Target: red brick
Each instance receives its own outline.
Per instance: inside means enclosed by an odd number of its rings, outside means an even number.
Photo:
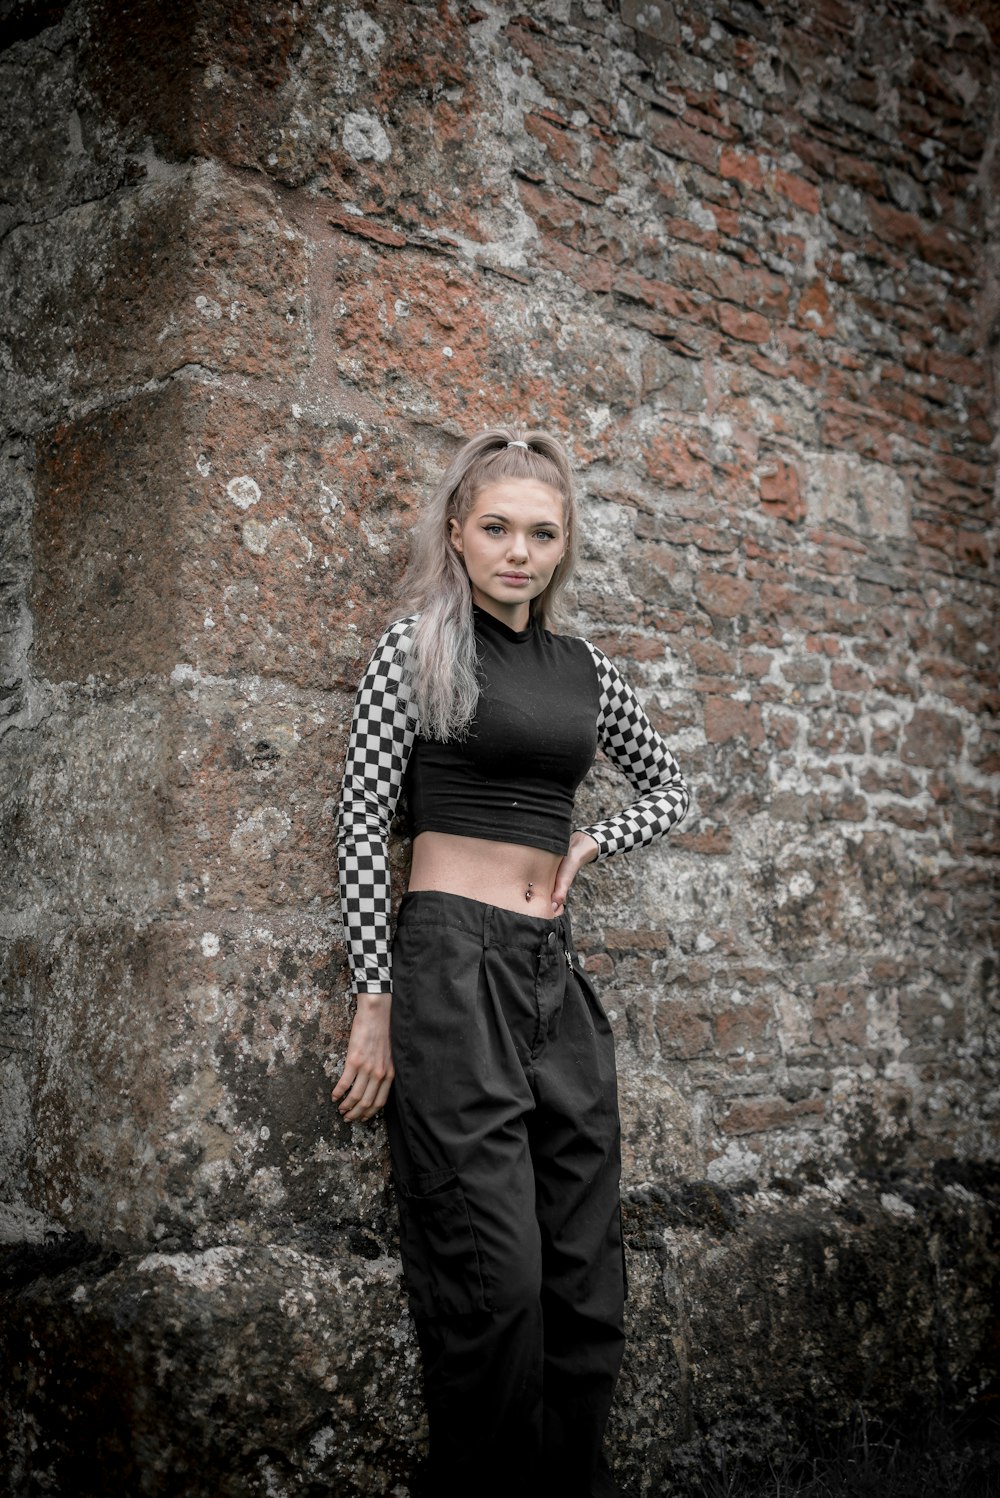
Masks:
[[[714,298],[733,303],[742,308],[772,312],[782,319],[788,314],[789,290],[786,280],[759,266],[745,267],[730,256],[698,257],[691,255],[674,255],[671,264],[672,275],[679,282]]]
[[[692,641],[688,648],[688,655],[696,669],[707,674],[724,675],[732,675],[736,668],[733,652],[712,640]]]
[[[863,983],[830,982],[817,984],[812,1004],[813,1042],[824,1050],[831,1047],[847,1046],[860,1049],[866,1044],[868,986]]]
[[[713,137],[691,127],[673,116],[654,110],[650,117],[650,140],[653,146],[666,154],[695,162],[710,171],[717,170],[720,153],[719,144]]]
[[[725,334],[742,342],[761,344],[769,339],[771,331],[770,326],[765,318],[758,313],[745,311],[725,303],[720,303],[717,310],[718,323]]]
[[[826,1112],[822,1099],[807,1099],[792,1103],[781,1097],[761,1097],[740,1100],[729,1105],[719,1123],[724,1133],[738,1135],[758,1133],[777,1128],[787,1127],[799,1121],[817,1120]]]
[[[906,763],[935,768],[946,767],[954,763],[961,751],[964,738],[962,724],[958,718],[933,709],[917,708],[905,729],[900,755]]]
[[[717,1046],[720,1053],[727,1056],[748,1051],[759,1053],[768,1051],[773,1047],[775,1035],[775,1017],[771,1004],[764,998],[755,998],[752,1002],[741,1004],[716,1012],[714,1016],[714,1026]]]
[[[696,589],[698,599],[711,615],[726,618],[733,618],[747,613],[752,603],[754,589],[752,584],[744,579],[721,573],[703,573],[697,578]]]
[[[764,175],[759,158],[755,154],[742,152],[727,146],[721,150],[718,169],[722,177],[742,182],[756,189],[761,189],[764,184]]]
[[[677,998],[660,997],[654,1007],[654,1023],[662,1055],[686,1059],[711,1053],[713,1049],[712,1027],[705,1000],[686,996]]]
[[[658,483],[673,489],[692,489],[705,488],[711,483],[712,471],[705,457],[699,434],[692,432],[668,428],[660,433],[648,444],[643,453],[649,477]]]
[[[698,831],[676,833],[676,841],[687,851],[707,855],[726,855],[732,852],[733,843],[731,830],[728,826],[718,827],[706,826],[704,818],[698,820]]]
[[[801,292],[796,309],[796,321],[799,326],[822,337],[829,337],[835,334],[836,326],[832,313],[828,294],[822,281],[815,281]]]
[[[801,521],[806,515],[805,501],[801,493],[798,471],[793,465],[782,459],[765,460],[759,468],[760,480],[760,497],[770,513],[795,523]]]
[[[744,740],[754,749],[765,740],[760,706],[754,703],[744,703],[729,697],[706,697],[704,704],[705,735],[709,743],[726,743],[735,739]]]
[[[816,214],[820,212],[821,203],[819,191],[813,183],[781,169],[775,169],[771,179],[777,192],[791,201],[798,207],[811,214]]]
[[[400,247],[408,243],[405,235],[382,224],[341,211],[334,211],[328,214],[328,222],[333,226],[345,232],[358,235],[384,245]]]
[[[579,142],[558,118],[554,123],[550,115],[545,119],[538,113],[528,112],[524,118],[524,126],[528,133],[539,140],[552,160],[571,171],[580,170],[581,158]]]
[[[984,533],[960,529],[957,533],[956,548],[959,560],[977,567],[989,568],[991,560],[991,551],[989,539]]]
[[[798,737],[800,726],[799,720],[790,714],[775,712],[769,712],[767,716],[767,736],[779,749],[790,749],[795,743]]]

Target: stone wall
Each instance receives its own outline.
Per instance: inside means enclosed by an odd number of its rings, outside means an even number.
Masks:
[[[66,1491],[65,1465],[85,1452],[91,1492],[196,1493],[403,1492],[422,1433],[412,1336],[400,1291],[382,1126],[344,1127],[327,1100],[349,1023],[334,861],[334,812],[353,687],[386,616],[413,511],[465,433],[499,420],[528,420],[563,434],[579,470],[585,531],[576,623],[628,670],[696,792],[688,824],[662,846],[585,871],[575,894],[576,928],[619,1037],[634,1338],[615,1427],[618,1469],[644,1493],[660,1492],[704,1447],[763,1450],[809,1418],[831,1423],[864,1397],[877,1412],[976,1392],[987,1376],[993,1274],[985,1191],[996,1146],[996,638],[997,26],[987,3],[702,0],[460,5],[15,0],[0,61],[5,185],[0,201],[2,765],[0,1179],[10,1249],[11,1493]],[[583,819],[627,789],[602,765],[580,795]]]

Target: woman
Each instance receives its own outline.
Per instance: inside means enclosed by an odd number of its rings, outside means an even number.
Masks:
[[[574,952],[566,899],[582,865],[660,836],[685,815],[689,795],[673,757],[611,661],[586,641],[550,632],[556,601],[572,572],[578,529],[570,468],[561,444],[543,433],[496,429],[467,441],[450,466],[420,525],[408,579],[410,612],[383,634],[358,692],[348,752],[341,815],[340,866],[342,905],[358,1001],[346,1061],[332,1095],[346,1121],[365,1120],[386,1105],[405,1276],[422,1353],[430,1435],[429,1492],[436,1498],[542,1493],[548,1498],[601,1498],[618,1493],[601,1447],[623,1348],[624,1261],[619,1206],[620,1147],[613,1044],[608,1022]],[[629,776],[639,798],[615,817],[572,831],[573,798],[599,747]],[[386,840],[403,785],[412,823],[412,865],[391,945]]]

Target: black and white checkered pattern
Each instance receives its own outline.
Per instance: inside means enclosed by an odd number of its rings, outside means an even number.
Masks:
[[[358,691],[347,752],[340,816],[339,863],[342,915],[356,991],[374,993],[391,991],[390,926],[391,909],[387,843],[412,746],[419,729],[407,667],[415,615],[394,622],[381,637]],[[690,798],[678,766],[661,735],[654,729],[631,687],[601,650],[584,641],[594,661],[599,683],[598,741],[610,760],[626,774],[640,798],[616,815],[581,830],[595,840],[601,858],[653,841],[682,819]]]
[[[585,641],[596,666],[601,691],[598,724],[598,741],[607,756],[627,777],[641,798],[614,816],[581,829],[597,843],[599,859],[640,846],[662,836],[683,818],[689,806],[690,795],[679,768],[664,739],[651,724],[634,691],[606,655],[589,642]]]
[[[348,746],[340,814],[339,864],[342,916],[356,992],[383,993],[390,992],[390,885],[387,851],[388,835],[418,725],[407,668],[414,616],[394,622],[381,637],[358,691]]]

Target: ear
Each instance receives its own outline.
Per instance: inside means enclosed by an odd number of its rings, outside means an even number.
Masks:
[[[449,519],[449,540],[454,549],[460,554],[463,552],[462,543],[461,528],[458,521],[454,516]]]

